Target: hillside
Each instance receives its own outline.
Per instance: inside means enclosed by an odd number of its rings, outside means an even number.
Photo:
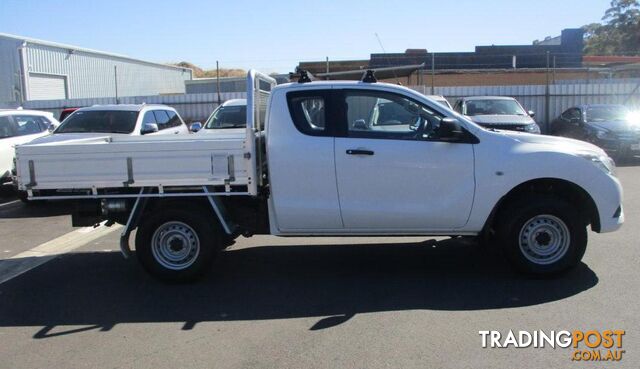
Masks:
[[[193,69],[193,78],[209,78],[216,77],[216,69],[205,70],[189,62],[182,61],[180,62],[170,64],[176,66],[188,68]],[[246,76],[246,71],[242,69],[232,69],[220,68],[220,77],[242,77]]]

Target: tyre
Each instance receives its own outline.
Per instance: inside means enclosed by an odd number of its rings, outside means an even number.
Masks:
[[[17,198],[22,202],[26,204],[30,204],[31,202],[28,198],[28,193],[25,191],[18,191],[17,194]]]
[[[182,210],[161,208],[154,211],[154,213],[139,226],[136,236],[136,253],[139,261],[146,270],[153,276],[164,281],[173,282],[185,282],[192,281],[202,276],[209,268],[220,247],[221,234],[209,215],[205,216],[201,213],[196,211],[189,212]]]
[[[576,266],[582,258],[586,249],[587,239],[587,222],[575,208],[562,199],[547,195],[531,195],[508,204],[499,218],[498,235],[504,254],[512,265],[518,270],[527,274],[544,275],[553,275],[567,270]]]

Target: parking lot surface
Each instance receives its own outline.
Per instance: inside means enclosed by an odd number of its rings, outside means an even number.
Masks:
[[[632,164],[617,169],[624,187],[626,223],[620,231],[609,234],[592,234],[583,263],[568,273],[552,279],[527,278],[513,272],[500,258],[465,239],[387,238],[280,238],[265,236],[241,239],[218,257],[209,276],[196,284],[166,285],[149,278],[134,260],[125,260],[118,254],[118,229],[72,231],[67,203],[22,204],[6,189],[0,195],[0,273],[26,260],[30,250],[64,250],[48,254],[47,262],[32,267],[0,284],[0,368],[405,368],[637,368],[640,358],[638,299],[640,291],[640,249],[640,166]],[[572,362],[570,348],[481,348],[480,330],[568,331],[625,329],[621,362]]]

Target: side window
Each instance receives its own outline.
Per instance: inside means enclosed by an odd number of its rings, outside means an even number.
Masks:
[[[573,119],[581,119],[581,114],[580,109],[576,108],[571,108],[566,111],[561,115],[563,119],[567,121],[568,122],[572,120]]]
[[[159,130],[170,128],[169,121],[169,116],[168,116],[166,111],[162,110],[154,110],[153,112],[156,118],[156,121],[158,125]]]
[[[306,135],[322,136],[330,134],[327,124],[327,98],[330,92],[324,91],[300,91],[287,93],[287,97],[290,113],[293,121],[298,130]]]
[[[580,109],[576,108],[577,109],[574,109],[573,117],[582,121],[582,111]]]
[[[14,115],[13,117],[16,129],[15,135],[18,136],[28,135],[35,134],[39,133],[45,130],[41,117],[37,116],[29,115]]]
[[[146,124],[157,123],[155,116],[153,113],[153,111],[147,111],[143,117],[142,125]]]
[[[346,113],[347,137],[366,138],[397,139],[415,140],[422,137],[427,138],[434,128],[438,126],[442,116],[426,106],[400,95],[378,91],[362,90],[346,90],[344,94]]]
[[[461,100],[458,100],[455,104],[453,109],[454,109],[456,112],[461,113]]]
[[[168,114],[169,120],[168,126],[171,127],[176,127],[180,126],[184,124],[177,113],[173,111],[167,110],[166,109],[166,114]]]
[[[6,116],[0,116],[0,139],[7,138],[15,136],[15,127],[12,121]]]
[[[51,124],[52,124],[50,120],[44,117],[40,116],[39,118],[38,116],[38,123],[41,129],[41,131],[47,130]]]

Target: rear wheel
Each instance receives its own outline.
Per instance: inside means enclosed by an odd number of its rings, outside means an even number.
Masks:
[[[160,209],[148,219],[139,226],[136,236],[136,254],[143,267],[153,276],[166,281],[182,282],[196,279],[208,270],[215,255],[220,248],[219,245],[221,237],[210,217],[203,216],[197,212],[188,212],[181,210],[170,210]]]
[[[586,249],[587,239],[586,221],[570,204],[560,198],[544,195],[526,197],[514,202],[507,207],[499,219],[498,233],[504,253],[512,264],[522,272],[541,275],[558,273],[576,266],[580,261]]]

